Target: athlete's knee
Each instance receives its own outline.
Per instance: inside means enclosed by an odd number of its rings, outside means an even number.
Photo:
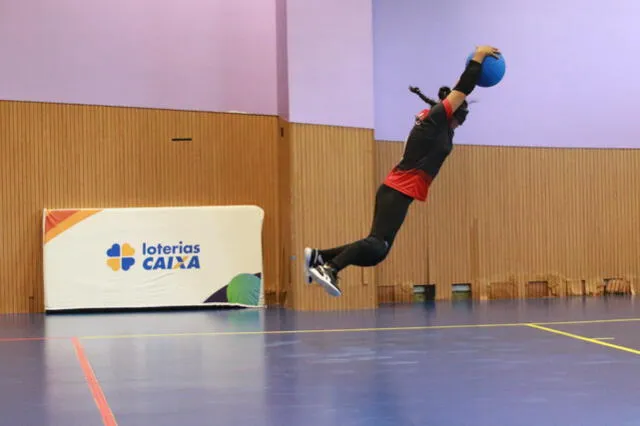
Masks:
[[[366,247],[367,255],[369,261],[372,266],[376,265],[383,261],[387,256],[389,252],[389,244],[384,240],[378,237],[374,236],[370,236],[363,240]]]

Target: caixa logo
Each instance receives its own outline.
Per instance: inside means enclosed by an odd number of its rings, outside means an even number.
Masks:
[[[128,243],[118,244],[120,243],[115,243],[106,251],[107,259],[105,264],[114,271],[129,271],[135,264],[135,249]]]
[[[201,249],[199,244],[185,244],[181,241],[173,245],[158,243],[143,243],[141,253],[143,257],[142,265],[145,270],[162,270],[185,269],[200,269],[200,261],[199,256]]]
[[[201,248],[199,244],[185,244],[181,241],[177,244],[151,243],[146,242],[142,243],[141,250],[136,250],[131,243],[114,243],[107,251],[107,265],[114,271],[129,271],[141,259],[142,268],[149,271],[158,270],[193,269],[201,269],[199,254],[200,256]]]

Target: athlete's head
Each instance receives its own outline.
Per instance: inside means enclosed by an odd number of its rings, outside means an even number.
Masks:
[[[452,119],[451,127],[455,128],[463,124],[469,112],[468,103],[465,99],[462,104],[454,113]],[[450,87],[445,86],[441,86],[438,92],[438,96],[441,101],[445,99],[451,91]]]
[[[454,113],[451,122],[451,127],[455,128],[463,124],[469,112],[468,103],[465,99],[462,104]],[[427,103],[432,107],[438,103],[436,101],[424,95],[418,87],[409,86],[409,90],[413,93],[417,94],[423,101]],[[451,90],[448,86],[443,86],[439,88],[438,95],[439,100],[442,101],[448,96]]]

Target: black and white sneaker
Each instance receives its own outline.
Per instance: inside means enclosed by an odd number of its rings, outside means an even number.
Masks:
[[[306,247],[304,251],[304,255],[305,277],[307,284],[312,284],[312,279],[310,271],[311,268],[322,265],[323,261],[321,256],[318,250]]]
[[[325,264],[326,265],[321,265],[310,268],[310,273],[314,280],[324,287],[325,291],[330,295],[336,297],[342,294],[340,289],[338,286],[338,279],[336,270],[329,266]]]

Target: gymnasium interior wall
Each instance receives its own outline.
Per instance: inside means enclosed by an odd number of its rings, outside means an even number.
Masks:
[[[470,284],[473,299],[489,299],[601,294],[611,292],[633,293],[640,289],[637,238],[640,225],[636,219],[640,201],[637,189],[640,181],[638,127],[633,120],[620,119],[621,111],[633,109],[633,97],[638,87],[633,75],[620,71],[638,66],[637,56],[627,54],[627,40],[636,39],[640,32],[631,22],[640,10],[640,2],[629,0],[605,3],[594,0],[568,0],[551,7],[550,3],[491,0],[480,3],[457,0],[438,2],[373,0],[375,127],[377,176],[380,181],[399,157],[414,115],[427,105],[407,90],[408,85],[416,86],[433,98],[441,85],[454,86],[474,45],[489,43],[501,49],[507,65],[505,77],[495,88],[478,87],[470,94],[470,119],[456,131],[454,151],[433,186],[427,204],[415,204],[391,256],[376,269],[380,301],[411,301],[414,284],[434,284],[438,300],[452,297],[452,288],[464,290]],[[616,59],[615,67],[602,66],[600,55],[583,52],[586,45],[605,50]]]
[[[375,188],[374,174],[375,148],[373,130],[331,126],[304,124],[291,124],[291,214],[292,242],[291,284],[294,290],[292,303],[298,310],[344,310],[370,308],[377,306],[375,279],[375,270],[371,268],[350,268],[341,275],[341,282],[346,292],[339,298],[329,297],[319,285],[309,286],[303,282],[303,251],[306,246],[324,248],[338,246],[363,237],[369,231]]]
[[[440,85],[454,86],[464,68],[466,58],[478,44],[493,44],[504,54],[507,68],[504,79],[493,88],[476,88],[470,96],[472,112],[467,123],[456,131],[456,142],[465,145],[521,146],[583,148],[639,148],[637,125],[633,120],[620,119],[622,111],[633,110],[639,92],[635,74],[624,71],[638,68],[639,58],[628,53],[628,42],[640,38],[640,27],[634,24],[640,12],[640,2],[633,0],[606,2],[595,0],[567,0],[560,2],[487,0],[482,2],[455,0],[426,2],[418,0],[373,0],[375,127],[375,140],[404,141],[413,116],[426,105],[406,89],[408,85],[419,86],[428,96],[436,96]],[[615,62],[605,64],[598,52],[605,51]]]
[[[374,270],[351,270],[343,276],[351,290],[342,298],[329,298],[316,286],[308,287],[303,281],[300,253],[306,245],[334,245],[360,236],[368,230],[374,191],[374,161],[375,147],[372,130],[342,127],[291,123],[273,116],[4,101],[0,101],[0,138],[3,142],[2,190],[0,248],[0,313],[42,312],[44,305],[42,274],[42,208],[85,208],[255,204],[266,210],[263,239],[266,301],[270,305],[280,305],[306,310],[367,308],[376,306]],[[171,138],[193,138],[185,142],[173,142]],[[333,167],[328,167],[319,158],[330,160]]]
[[[373,187],[373,80],[371,2],[367,0],[349,2],[318,0],[304,8],[294,2],[250,0],[249,4],[214,2],[203,9],[198,3],[171,0],[153,15],[145,14],[144,1],[114,8],[102,0],[89,6],[78,0],[70,0],[62,7],[16,5],[4,11],[0,33],[13,43],[0,43],[0,49],[15,60],[0,89],[0,139],[3,143],[2,258],[0,265],[0,313],[38,312],[43,310],[41,227],[42,208],[61,208],[256,204],[266,211],[264,234],[266,303],[305,309],[347,309],[375,306],[374,270],[346,274],[347,281],[363,287],[345,298],[329,299],[316,288],[307,288],[303,281],[299,253],[305,244],[336,244],[366,231]],[[315,166],[329,148],[336,159],[331,169]],[[341,31],[329,30],[319,17],[335,23]],[[185,27],[178,38],[168,22]],[[246,25],[239,26],[227,16],[242,16]],[[192,142],[171,142],[172,137],[192,137]],[[350,98],[334,102],[348,89]],[[227,114],[223,111],[240,111],[244,114]],[[44,20],[53,25],[36,25]],[[337,213],[345,216],[336,222]]]
[[[7,100],[224,112],[239,111],[263,115],[278,115],[279,42],[277,35],[276,0],[211,1],[191,0],[96,0],[63,0],[57,2],[3,1],[0,15],[0,55],[12,64],[4,69],[0,82],[0,99]]]
[[[328,298],[319,288],[302,283],[301,256],[305,245],[328,247],[359,238],[369,232],[375,188],[401,154],[403,143],[374,140],[370,129],[289,123],[276,117],[265,116],[3,101],[0,105],[0,138],[3,142],[0,279],[0,313],[40,312],[43,307],[41,243],[41,208],[118,207],[253,203],[265,208],[264,251],[266,302],[306,310],[369,308],[380,302],[409,302],[415,284],[437,284],[436,298],[450,299],[453,284],[471,284],[473,298],[513,298],[603,293],[607,282],[617,282],[625,292],[635,291],[640,273],[638,243],[640,198],[635,190],[640,183],[640,153],[636,150],[457,146],[432,188],[427,204],[415,203],[387,262],[373,269],[351,268],[341,278],[347,291],[342,298]],[[171,142],[174,137],[193,137],[192,142]]]
[[[452,284],[470,284],[473,297],[479,299],[542,297],[573,295],[596,295],[611,291],[630,293],[638,290],[640,248],[638,243],[640,200],[640,154],[638,150],[610,149],[494,147],[458,145],[433,185],[426,204],[418,203],[413,206],[405,228],[401,232],[389,261],[377,268],[377,282],[385,301],[408,301],[412,284],[435,284],[437,299],[452,298]],[[403,143],[378,141],[377,146],[377,176],[380,180],[401,154]]]
[[[281,232],[281,210],[287,210],[286,198],[287,188],[276,184],[279,174],[286,179],[286,153],[281,151],[278,117],[164,110],[2,101],[0,105],[0,140],[2,144],[2,156],[0,200],[0,313],[41,312],[44,306],[42,272],[42,208],[138,207],[243,204],[257,204],[265,210],[264,255],[266,295],[269,301],[277,300],[285,269],[280,257],[285,245]],[[172,142],[172,138],[193,138],[191,142]]]
[[[0,140],[2,144],[0,227],[0,313],[38,312],[43,309],[41,238],[41,208],[116,207],[255,203],[266,211],[264,234],[266,303],[305,310],[374,308],[379,302],[411,302],[414,284],[437,284],[436,298],[450,298],[452,283],[471,284],[474,299],[603,293],[607,282],[632,293],[638,288],[638,188],[640,153],[620,148],[637,148],[636,123],[618,119],[620,96],[631,84],[625,74],[611,79],[610,68],[600,66],[599,55],[583,55],[557,63],[558,52],[582,51],[585,40],[607,44],[608,54],[616,56],[619,69],[633,69],[635,57],[615,50],[638,31],[631,21],[640,3],[627,0],[606,5],[572,0],[550,15],[547,6],[535,3],[513,5],[495,0],[478,11],[461,0],[425,5],[415,0],[311,1],[308,5],[282,0],[210,3],[205,10],[197,2],[172,0],[149,16],[141,0],[114,9],[109,1],[68,0],[62,8],[14,2],[0,18],[0,51],[13,60],[0,87]],[[474,91],[473,122],[457,131],[458,145],[434,184],[427,204],[415,203],[389,258],[375,269],[351,268],[341,276],[346,295],[334,299],[302,281],[302,249],[306,246],[332,246],[365,236],[370,226],[376,187],[401,154],[403,139],[422,103],[406,91],[407,84],[416,84],[432,95],[440,84],[452,84],[462,71],[463,53],[480,40],[490,40],[506,52],[508,75],[498,87]],[[588,24],[596,13],[608,17],[597,32]],[[564,37],[567,19],[573,19],[575,37]],[[428,43],[444,33],[452,34],[447,43]],[[171,142],[172,137],[193,137],[192,142]],[[170,22],[188,29],[177,36]],[[243,16],[243,27],[225,16]],[[557,62],[556,67],[538,67],[541,61]],[[591,69],[576,79],[575,69]],[[553,106],[566,114],[549,114]],[[530,51],[546,55],[535,60]],[[558,148],[516,147],[546,145]],[[501,14],[486,13],[494,6]],[[546,124],[533,132],[535,123]]]

